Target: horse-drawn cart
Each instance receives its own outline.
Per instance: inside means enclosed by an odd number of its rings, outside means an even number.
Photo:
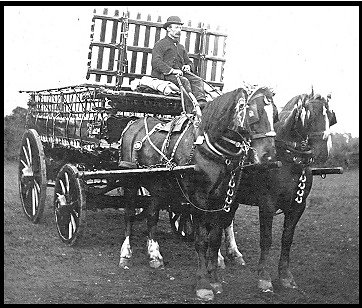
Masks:
[[[125,12],[120,15],[117,9],[112,17],[105,9],[101,15],[93,14],[88,59],[87,79],[92,82],[79,85],[60,88],[32,91],[19,91],[29,93],[27,122],[20,149],[19,166],[19,188],[22,205],[27,218],[34,223],[38,223],[43,214],[48,186],[54,188],[53,210],[58,233],[63,242],[69,245],[75,244],[82,234],[86,221],[86,211],[107,208],[121,208],[129,201],[123,192],[124,185],[137,185],[138,179],[155,173],[182,173],[193,172],[194,166],[176,166],[165,164],[154,166],[139,166],[122,161],[119,154],[121,133],[131,121],[146,115],[151,115],[160,119],[167,125],[177,116],[185,112],[179,93],[172,95],[166,95],[147,86],[131,86],[134,82],[150,75],[151,49],[154,43],[165,35],[160,16],[156,22],[149,16],[143,21],[139,13],[135,19],[130,18],[129,12]],[[181,40],[194,62],[196,73],[208,83],[210,100],[217,91],[223,89],[223,72],[226,34],[211,30],[200,23],[194,28],[190,22],[183,28]],[[181,208],[169,208],[171,226],[175,232],[187,237],[192,235],[192,223],[186,204]],[[136,217],[142,218],[149,201],[149,195],[143,187],[138,187]]]

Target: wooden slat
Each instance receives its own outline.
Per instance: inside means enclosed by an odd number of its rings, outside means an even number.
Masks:
[[[222,56],[224,59],[224,61],[222,61],[221,66],[221,71],[220,82],[223,83],[224,75],[225,62],[226,60],[225,61],[226,45],[226,35],[223,39],[223,44],[222,51],[223,49]],[[221,89],[222,91],[222,88]]]
[[[210,35],[208,32],[207,32],[206,31],[205,35],[203,51],[203,55],[205,55],[205,56],[209,54]],[[200,76],[201,78],[206,79],[207,71],[207,66],[208,62],[206,59],[203,61],[202,62]],[[208,24],[207,27],[207,29],[210,29],[210,24]]]
[[[215,81],[216,77],[216,75],[217,61],[213,60],[212,62],[211,77],[211,81]],[[217,56],[218,54],[218,50],[219,44],[218,46],[219,40],[219,36],[215,36],[214,41],[213,56]],[[219,30],[219,27],[216,29]]]
[[[133,46],[138,46],[139,44],[139,40],[140,24],[136,24],[135,27],[135,31],[134,35]],[[137,56],[137,52],[132,52],[131,62],[131,66],[130,71],[131,73],[135,73],[136,68]],[[139,12],[137,15],[137,19],[141,19],[141,15]],[[130,23],[130,20],[129,21]]]
[[[148,60],[148,56],[149,52],[143,52],[142,65],[141,70],[141,74],[146,74],[147,64]],[[146,26],[145,34],[144,45],[145,47],[149,47],[150,33],[150,26]],[[151,20],[151,16],[149,15],[148,14],[147,21],[149,21]]]
[[[87,67],[88,67],[86,77],[87,81],[90,77],[90,73],[89,71],[91,68],[92,50],[92,44],[94,37],[95,19],[94,17],[92,18],[91,27],[90,42],[88,54],[88,58]],[[95,15],[96,11],[96,10],[94,10],[93,12]]]
[[[162,26],[161,28],[159,27],[156,28],[155,39],[155,43],[160,40],[160,35]],[[161,16],[158,16],[158,18],[157,22],[161,23]]]
[[[185,49],[187,52],[188,54],[190,50],[190,40],[191,32],[187,32],[186,34],[185,45],[184,44]],[[188,21],[188,26],[191,27],[191,20]]]
[[[107,21],[120,21],[121,18],[119,17],[106,16],[102,15],[96,15],[96,13],[93,17],[94,19],[98,19],[104,21],[102,20]],[[106,8],[105,10],[107,10]]]
[[[113,70],[115,61],[115,48],[111,48],[110,51],[108,66],[108,70]],[[112,44],[116,44],[117,35],[118,25],[118,21],[116,20],[113,21],[112,33],[111,42]],[[107,83],[111,83],[112,82],[112,78],[111,76],[107,76]],[[119,15],[119,11],[117,10],[115,10],[115,17],[118,17]]]
[[[195,45],[194,50],[195,54],[200,54],[202,45],[201,38],[201,34],[197,32],[195,40]],[[200,73],[200,67],[201,61],[200,63],[200,58],[198,55],[198,57],[194,59],[194,64],[195,72],[198,76]],[[198,28],[200,28],[202,27],[202,23],[200,21],[198,24]]]
[[[102,69],[103,57],[104,47],[100,47],[98,52],[97,65],[97,69]],[[100,41],[103,42],[105,41],[106,30],[106,26],[107,20],[102,19],[101,29],[100,36]],[[108,14],[108,10],[106,7],[103,12],[104,16]],[[96,81],[99,82],[101,77],[101,75],[96,75]]]

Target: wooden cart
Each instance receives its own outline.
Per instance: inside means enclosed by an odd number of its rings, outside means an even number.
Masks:
[[[131,18],[130,13],[116,10],[111,17],[106,8],[101,15],[94,12],[92,20],[87,69],[87,83],[59,88],[31,91],[21,91],[29,94],[26,128],[21,141],[18,170],[20,198],[25,215],[33,223],[39,223],[45,207],[47,190],[51,186],[54,190],[53,205],[54,217],[59,235],[62,241],[68,245],[74,245],[81,236],[85,228],[87,211],[105,208],[122,208],[128,200],[123,194],[123,187],[138,178],[162,172],[193,172],[194,166],[177,166],[173,168],[166,166],[147,168],[135,168],[119,161],[120,139],[121,133],[129,121],[147,115],[155,116],[167,122],[183,112],[180,95],[168,96],[143,88],[132,90],[130,85],[132,81],[151,74],[151,53],[154,43],[166,35],[161,17],[152,22],[150,14],[144,21],[139,13],[135,18]],[[192,28],[190,20],[183,28],[181,40],[194,62],[196,73],[206,81],[209,88],[209,100],[223,88],[223,73],[225,61],[225,42],[227,35],[217,30],[211,30],[209,25],[199,24]],[[168,209],[172,229],[178,234],[188,239],[192,238],[193,230],[192,219],[187,210],[188,206],[186,202]],[[138,218],[142,218],[149,201],[149,195],[142,186],[137,197]]]

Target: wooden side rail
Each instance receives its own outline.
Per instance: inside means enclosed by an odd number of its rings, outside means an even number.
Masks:
[[[148,168],[130,169],[120,170],[86,171],[78,171],[78,177],[84,179],[84,180],[89,179],[99,179],[114,178],[118,178],[123,175],[129,176],[132,175],[136,175],[160,173],[167,172],[165,173],[176,172],[191,172],[195,170],[195,165],[187,165],[185,166],[176,166],[171,169],[167,167]]]

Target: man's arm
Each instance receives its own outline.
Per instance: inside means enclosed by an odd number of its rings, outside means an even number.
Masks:
[[[153,69],[165,75],[168,75],[172,73],[173,68],[165,62],[163,60],[163,55],[165,51],[164,48],[163,44],[155,44],[155,45],[152,51],[152,56],[151,65]]]
[[[193,72],[194,70],[194,66],[193,62],[189,57],[187,52],[184,48],[183,50],[183,57],[184,61],[185,65],[184,63],[182,70],[183,68],[183,71],[189,71]],[[190,67],[187,67],[188,66]]]

